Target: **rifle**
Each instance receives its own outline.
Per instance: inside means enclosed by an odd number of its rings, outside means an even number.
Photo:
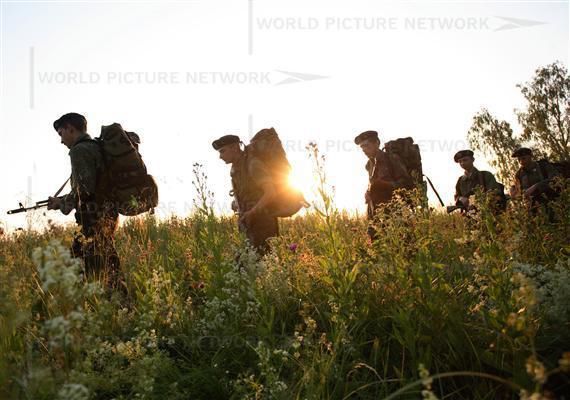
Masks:
[[[19,208],[7,211],[9,215],[18,213],[25,212],[32,210],[35,210],[40,208],[47,207],[49,199],[45,199],[47,200],[43,200],[36,202],[34,206],[26,207],[20,202],[19,203]],[[58,196],[64,188],[70,179],[69,177],[52,197],[58,197]]]
[[[462,213],[468,211],[460,200],[457,200],[455,204],[450,206],[448,206],[447,205],[446,210],[448,214],[453,212],[457,210],[461,210]]]
[[[428,176],[424,174],[423,176],[427,179],[427,181],[436,195],[442,207],[444,206],[444,203],[436,189],[432,182]],[[449,211],[449,207],[453,207],[454,206],[449,206],[447,212],[449,213],[452,211]]]
[[[19,208],[7,211],[7,214],[14,214],[22,212],[26,212],[32,210],[38,209],[47,206],[48,200],[43,200],[36,202],[35,206],[28,207],[24,207],[22,203],[20,201],[19,204]]]
[[[463,213],[465,210],[465,209],[463,205],[451,205],[446,207],[446,210],[448,214],[453,212],[457,210],[461,210]]]

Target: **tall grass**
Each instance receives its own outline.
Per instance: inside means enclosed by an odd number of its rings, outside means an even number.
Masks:
[[[151,216],[129,219],[117,233],[117,245],[129,294],[109,294],[95,282],[82,283],[77,272],[80,266],[66,254],[73,232],[57,228],[40,232],[27,231],[0,237],[0,399],[228,399],[271,399],[422,398],[487,399],[530,398],[531,394],[562,390],[570,365],[570,299],[570,191],[566,190],[553,208],[556,216],[550,224],[544,214],[530,215],[523,205],[515,202],[505,214],[494,216],[480,195],[480,212],[467,218],[420,207],[421,199],[403,199],[390,207],[391,217],[378,222],[379,239],[371,244],[366,237],[366,220],[336,209],[319,153],[313,148],[318,197],[308,215],[281,221],[281,236],[272,240],[272,252],[260,260],[244,243],[233,217],[216,217],[206,175],[195,165],[196,209],[191,217],[158,221]]]

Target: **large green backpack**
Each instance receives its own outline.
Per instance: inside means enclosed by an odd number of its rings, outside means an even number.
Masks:
[[[246,157],[255,157],[262,161],[268,168],[272,176],[272,180],[275,186],[277,192],[275,201],[267,207],[270,214],[276,217],[289,217],[297,213],[306,203],[301,192],[290,185],[289,178],[291,170],[291,166],[288,160],[284,149],[277,133],[274,128],[269,128],[260,130],[251,140],[249,144],[245,147]]]
[[[100,180],[99,190],[104,198],[113,202],[120,214],[127,216],[134,216],[154,209],[158,204],[158,188],[152,176],[147,173],[147,169],[138,150],[140,139],[136,133],[124,131],[120,124],[114,123],[107,126],[102,126],[100,137],[95,139],[101,148],[105,166],[104,172]]]
[[[385,143],[384,150],[389,154],[395,154],[399,156],[413,180],[415,185],[423,185],[423,174],[421,156],[419,147],[410,136],[406,138],[399,138]]]

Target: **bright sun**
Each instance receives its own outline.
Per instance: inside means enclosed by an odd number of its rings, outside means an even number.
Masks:
[[[312,180],[312,174],[301,173],[302,170],[294,167],[289,175],[289,184],[294,188],[300,191],[304,194],[305,198],[309,197],[313,191],[314,187]]]

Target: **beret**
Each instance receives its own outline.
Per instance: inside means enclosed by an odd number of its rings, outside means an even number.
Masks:
[[[458,151],[454,156],[454,161],[457,162],[462,158],[465,157],[470,156],[468,157],[473,157],[474,155],[473,151],[469,150],[460,150],[462,151]]]
[[[374,131],[366,131],[361,133],[355,137],[354,141],[356,145],[360,145],[360,143],[366,140],[373,139],[378,139],[378,132]]]
[[[240,142],[240,138],[236,135],[225,135],[216,140],[212,142],[212,145],[215,150],[218,150],[227,145]]]
[[[62,116],[58,119],[53,122],[53,126],[56,131],[61,127],[68,123],[72,121],[76,121],[76,122],[80,121],[80,123],[86,125],[87,123],[86,118],[82,115],[77,113],[71,112],[73,113],[68,113]]]
[[[532,155],[532,150],[528,148],[522,147],[520,148],[519,148],[512,153],[512,157],[517,158],[522,156],[531,155]]]

